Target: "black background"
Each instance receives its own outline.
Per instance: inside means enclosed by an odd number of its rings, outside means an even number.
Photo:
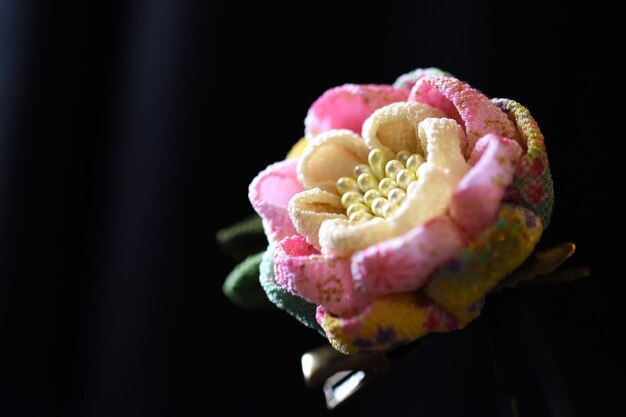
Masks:
[[[544,236],[543,247],[569,239],[579,244],[573,264],[591,266],[594,275],[587,280],[520,296],[536,319],[564,383],[564,392],[576,415],[607,415],[626,392],[623,352],[620,274],[607,237],[618,232],[619,213],[611,208],[608,187],[614,162],[599,127],[609,105],[599,100],[604,59],[598,48],[600,37],[575,10],[508,2],[451,4],[387,1],[373,3],[307,2],[271,3],[144,1],[107,2],[104,6],[15,0],[0,4],[0,416],[43,416],[208,415],[225,406],[232,415],[324,413],[322,394],[304,389],[299,371],[299,354],[324,342],[318,336],[277,311],[254,313],[238,309],[221,296],[222,280],[234,264],[216,248],[214,232],[252,212],[247,199],[247,184],[261,168],[281,158],[302,133],[307,108],[325,89],[345,83],[388,83],[415,67],[437,66],[469,81],[488,95],[513,98],[529,107],[545,134],[555,183],[556,201],[552,224]],[[390,412],[414,415],[499,415],[483,319],[464,332],[433,343],[420,357],[386,377],[336,414]],[[547,415],[546,407],[531,400],[520,406],[525,415]],[[535,398],[533,386],[543,377],[529,373],[518,388]],[[216,168],[216,161],[227,161],[227,168]]]

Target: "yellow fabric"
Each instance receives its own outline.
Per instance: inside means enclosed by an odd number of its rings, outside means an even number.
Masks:
[[[303,137],[297,142],[293,145],[291,149],[288,153],[286,157],[286,159],[298,158],[302,153],[305,148],[308,144],[309,140],[307,138]]]
[[[365,351],[376,351],[388,349],[400,342],[414,340],[432,332],[440,332],[463,327],[479,315],[483,300],[487,293],[516,268],[530,255],[541,236],[543,229],[540,218],[530,211],[519,206],[504,204],[494,225],[485,231],[457,257],[439,269],[425,287],[416,292],[388,295],[375,300],[372,306],[359,315],[345,319],[326,314],[320,315],[322,327],[331,343],[340,352],[350,354]]]

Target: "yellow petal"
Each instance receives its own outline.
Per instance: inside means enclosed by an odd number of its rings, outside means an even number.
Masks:
[[[427,118],[419,123],[418,128],[418,133],[421,145],[426,152],[428,162],[435,166],[450,170],[457,175],[463,176],[469,170],[470,166],[466,163],[461,147],[465,134],[457,122],[451,119],[443,118]]]
[[[316,188],[295,194],[290,201],[288,209],[290,218],[297,232],[305,237],[307,242],[321,251],[318,235],[321,224],[326,220],[337,219],[347,219],[345,208],[342,206],[340,197],[336,194],[332,193]]]
[[[411,188],[404,200],[397,209],[387,220],[391,224],[397,235],[399,235],[413,228],[425,223],[435,217],[446,213],[453,193],[456,188],[458,181],[453,178],[444,170],[426,163],[418,169],[418,179],[415,186]]]
[[[327,220],[323,222],[319,230],[319,241],[322,253],[331,255],[342,256],[349,255],[356,251],[367,247],[384,240],[394,237],[394,232],[387,221],[379,218],[356,223],[343,219]]]
[[[296,158],[300,157],[302,153],[308,144],[309,143],[309,139],[305,137],[303,137],[293,145],[291,149],[288,153],[285,159],[289,159]]]
[[[360,137],[351,131],[345,130],[330,130],[319,135],[309,143],[300,157],[298,167],[298,178],[306,189],[319,188],[331,192],[337,192],[336,182],[339,178],[353,175],[354,166],[367,162],[369,151]]]
[[[363,125],[362,134],[367,146],[372,149],[379,148],[384,150],[389,159],[394,159],[397,153],[401,151],[408,151],[412,153],[423,153],[417,137],[417,127],[421,121],[429,117],[446,117],[441,111],[421,103],[400,102],[383,107],[374,112]]]
[[[419,167],[417,173],[417,181],[411,188],[403,202],[399,207],[388,219],[398,233],[409,230],[447,212],[451,198],[459,182],[470,168],[462,155],[460,145],[463,133],[461,127],[452,119],[438,118],[427,118],[418,125],[419,136],[423,147],[426,151],[426,162]]]

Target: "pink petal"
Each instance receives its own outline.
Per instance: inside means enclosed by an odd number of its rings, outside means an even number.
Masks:
[[[502,199],[507,188],[512,182],[516,167],[522,153],[520,146],[515,141],[493,134],[488,134],[477,142],[470,159],[470,163],[474,166],[460,182],[453,196],[450,208],[451,216],[463,229],[471,237],[475,237],[494,222]]]
[[[439,265],[456,255],[464,246],[464,239],[458,228],[450,218],[446,215],[437,217],[423,225],[415,228],[402,236],[384,241],[355,253],[352,257],[352,269],[356,285],[363,293],[374,296],[400,292],[414,291],[423,285],[433,270]]]
[[[465,127],[468,143],[466,155],[470,155],[478,139],[488,133],[495,133],[502,136],[512,138],[521,143],[521,138],[514,125],[502,111],[483,94],[457,79],[448,77],[424,77],[417,82],[413,88],[408,100],[420,102],[438,108]]]
[[[297,159],[289,159],[271,165],[257,175],[250,185],[249,190],[249,198],[255,211],[262,217],[266,234],[271,241],[279,240],[286,236],[290,236],[297,233],[288,215],[288,203],[292,196],[301,191],[302,187],[297,178],[296,168],[298,163]]]
[[[354,314],[368,304],[367,300],[355,293],[350,266],[349,258],[338,258],[322,256],[315,248],[307,243],[304,237],[297,235],[283,239],[277,246],[274,255],[274,265],[275,281],[286,290],[310,302],[321,305],[327,310],[338,316],[344,316]]]
[[[348,129],[358,134],[361,132],[363,123],[376,109],[395,102],[406,101],[408,96],[408,91],[385,85],[361,85],[348,84],[328,90],[314,102],[308,112],[305,122],[305,132],[307,137],[314,137],[319,134],[332,129]]]

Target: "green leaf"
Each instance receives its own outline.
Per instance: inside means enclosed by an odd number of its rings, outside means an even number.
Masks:
[[[217,241],[225,252],[237,260],[242,260],[251,255],[264,250],[267,246],[267,240],[264,233],[261,218],[255,215],[244,220],[229,227],[219,230],[216,235]]]
[[[288,292],[281,287],[274,281],[273,254],[273,249],[269,247],[263,257],[260,267],[260,283],[266,294],[268,299],[278,307],[284,310],[306,326],[317,331],[323,336],[325,335],[324,331],[315,319],[316,311],[316,305],[308,302],[303,299]]]
[[[263,257],[263,251],[247,258],[233,269],[224,282],[223,289],[224,294],[234,303],[245,308],[260,308],[272,306],[267,298],[265,293],[259,282],[259,266]]]

